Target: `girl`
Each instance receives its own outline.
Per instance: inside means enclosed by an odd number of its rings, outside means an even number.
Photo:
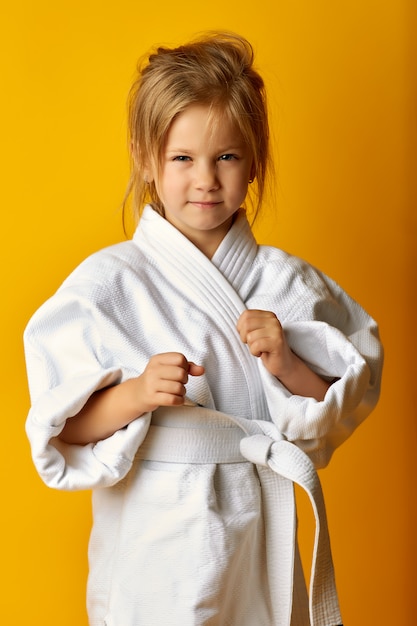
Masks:
[[[254,69],[252,49],[245,39],[231,34],[212,34],[175,49],[160,48],[145,61],[131,92],[129,121],[132,168],[130,187],[138,212],[145,205],[132,241],[121,243],[92,255],[78,267],[31,319],[24,335],[32,405],[26,424],[34,461],[43,480],[52,487],[69,490],[93,488],[94,523],[89,550],[88,612],[91,626],[274,626],[334,626],[340,623],[321,495],[314,468],[326,466],[333,452],[374,407],[379,394],[382,354],[375,322],[329,278],[301,260],[274,248],[257,246],[242,207],[250,197],[256,213],[262,202],[269,162],[267,113],[262,79]],[[296,545],[292,480],[307,488],[322,527],[317,540],[309,608]]]

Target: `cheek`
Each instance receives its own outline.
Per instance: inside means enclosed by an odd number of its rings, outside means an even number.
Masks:
[[[158,193],[161,198],[169,196],[178,193],[184,185],[183,184],[180,177],[175,175],[175,173],[172,173],[163,175],[158,182],[157,187]]]
[[[240,176],[236,178],[235,185],[234,185],[236,196],[239,196],[242,200],[246,197],[248,189],[249,181],[248,183],[249,179],[245,176],[243,177],[241,176]]]

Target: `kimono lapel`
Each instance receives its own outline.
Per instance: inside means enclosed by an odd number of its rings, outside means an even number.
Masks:
[[[197,297],[210,297],[220,314],[223,308],[225,298],[228,302],[227,310],[237,318],[246,308],[239,295],[239,290],[244,281],[245,276],[257,253],[257,245],[243,211],[239,211],[235,221],[210,261],[201,251],[166,220],[159,215],[148,205],[144,210],[138,227],[132,239],[159,263],[164,265],[178,279],[179,272],[184,282],[181,288],[187,289],[187,283],[193,289],[198,289]]]
[[[258,247],[249,225],[244,211],[241,210],[237,213],[235,221],[216,251],[211,261],[237,293],[241,293],[247,275],[257,255]]]
[[[191,300],[199,304],[211,319],[214,325],[227,335],[232,354],[236,355],[245,377],[249,382],[251,412],[254,418],[268,413],[264,394],[260,392],[262,384],[256,359],[250,353],[246,345],[242,343],[236,328],[237,321],[246,307],[239,293],[244,281],[247,270],[257,255],[257,246],[243,211],[239,212],[234,223],[211,260],[207,257],[172,225],[158,214],[148,204],[145,208],[133,239],[143,252],[155,262],[172,285],[179,285],[182,293],[186,294]]]

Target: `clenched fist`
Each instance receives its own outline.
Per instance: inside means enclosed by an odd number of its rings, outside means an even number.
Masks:
[[[281,325],[277,317],[273,312],[260,310],[246,310],[240,317],[238,321],[237,327],[241,340],[248,345],[251,353],[255,356],[261,358],[267,370],[273,375],[278,378],[285,378],[291,371],[294,366],[294,360],[295,356],[288,345]]]
[[[160,406],[178,406],[184,404],[186,390],[185,386],[188,380],[189,375],[196,376],[200,376],[205,372],[204,367],[188,361],[185,356],[180,353],[174,352],[168,352],[155,355],[151,357],[143,373],[138,379],[138,384],[139,388],[138,393],[144,406],[146,411],[153,411]]]

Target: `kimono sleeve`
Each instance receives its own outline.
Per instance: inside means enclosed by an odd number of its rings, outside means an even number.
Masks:
[[[25,331],[24,340],[27,371],[32,405],[26,421],[26,431],[30,442],[33,461],[40,476],[48,486],[63,490],[80,490],[113,485],[125,476],[131,467],[137,449],[145,437],[150,423],[150,416],[143,416],[103,441],[83,446],[63,443],[59,436],[67,420],[76,415],[95,391],[110,385],[117,384],[129,375],[105,346],[104,337],[113,331],[110,320],[104,310],[95,303],[88,285],[75,288],[67,287],[62,288],[34,314]]]
[[[308,290],[297,311],[296,319],[287,320],[283,325],[289,345],[316,373],[332,382],[323,401],[319,402],[312,398],[293,395],[276,379],[268,373],[261,363],[259,364],[272,419],[285,438],[300,447],[311,458],[317,469],[326,466],[336,448],[343,443],[374,408],[379,399],[383,359],[383,351],[376,322],[331,279],[317,273],[313,278],[321,287]]]

